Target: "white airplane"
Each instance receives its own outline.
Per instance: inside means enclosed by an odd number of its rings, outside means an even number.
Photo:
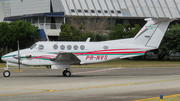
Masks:
[[[13,52],[7,54],[1,57],[2,60],[8,62],[6,63],[7,67],[6,67],[3,73],[4,77],[8,77],[10,76],[10,72],[8,70],[8,66],[18,66],[18,64],[21,66],[46,66],[52,68],[50,69],[55,69],[66,68],[63,72],[64,77],[65,76],[71,76],[70,65],[78,65],[87,64],[98,63],[108,61],[119,58],[121,59],[126,58],[137,56],[144,55],[146,51],[152,50],[158,48],[163,37],[168,27],[170,22],[176,19],[176,18],[159,19],[157,18],[149,18],[145,19],[147,22],[144,26],[137,34],[134,38],[123,39],[106,41],[96,42],[90,42],[90,38],[87,39],[86,42],[78,42],[70,41],[72,42],[62,41],[55,41],[51,42],[45,41],[40,41],[36,43],[29,48]]]

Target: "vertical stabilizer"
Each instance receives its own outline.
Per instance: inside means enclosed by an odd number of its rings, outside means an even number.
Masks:
[[[155,19],[149,18],[144,20],[148,21],[147,22],[134,38],[132,42],[133,44],[145,46],[150,47],[158,48],[166,31],[168,27],[170,22],[174,20],[175,20],[175,18],[163,19]]]

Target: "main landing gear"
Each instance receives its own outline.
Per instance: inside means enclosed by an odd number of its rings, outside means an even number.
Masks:
[[[71,76],[71,72],[69,68],[65,68],[67,69],[63,71],[63,76],[70,77]]]

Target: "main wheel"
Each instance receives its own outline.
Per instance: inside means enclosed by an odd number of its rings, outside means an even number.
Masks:
[[[70,71],[66,71],[65,74],[66,77],[70,77],[71,76],[71,72]]]
[[[69,77],[70,75],[71,77],[71,72],[66,70],[63,71],[63,76]]]
[[[64,70],[63,72],[63,76],[67,76],[66,75],[67,70]]]
[[[7,70],[3,72],[3,76],[5,77],[9,77],[10,75],[10,71]]]

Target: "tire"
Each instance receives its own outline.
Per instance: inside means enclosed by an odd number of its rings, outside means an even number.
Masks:
[[[3,72],[3,76],[5,77],[9,77],[11,75],[10,71],[7,70]]]
[[[71,76],[71,72],[70,71],[66,71],[65,74],[66,77],[70,77]]]
[[[64,70],[63,72],[63,76],[66,76],[66,72],[68,71]]]

